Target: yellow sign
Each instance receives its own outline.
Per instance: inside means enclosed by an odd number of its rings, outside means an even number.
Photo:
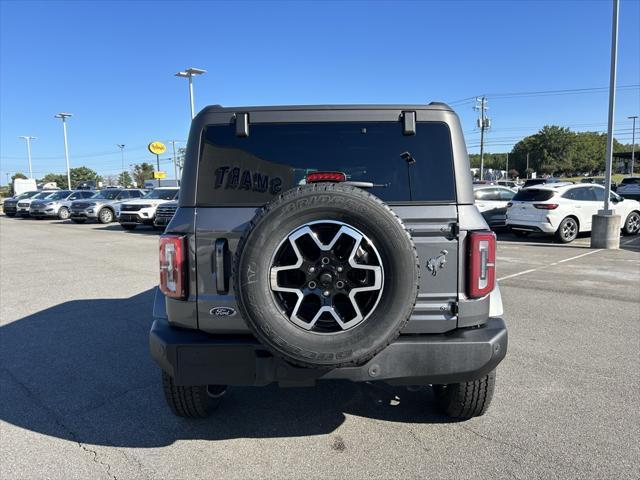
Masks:
[[[163,143],[158,141],[156,141],[149,143],[148,148],[148,150],[153,154],[158,155],[162,154],[166,152],[167,148]]]
[[[162,171],[155,171],[154,173],[153,171],[154,179],[162,179],[166,178],[167,175],[166,172]]]

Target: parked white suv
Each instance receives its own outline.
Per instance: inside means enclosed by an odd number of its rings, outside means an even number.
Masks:
[[[156,188],[140,199],[129,201],[121,205],[118,220],[122,227],[127,230],[134,230],[138,224],[154,225],[154,220],[157,207],[160,205],[177,199],[179,191],[178,187],[163,187],[161,188]]]
[[[576,238],[579,232],[591,232],[592,216],[604,208],[604,187],[592,184],[571,184],[559,186],[545,186],[525,188],[517,192],[507,209],[507,227],[513,231],[517,236],[525,236],[532,232],[539,232],[549,234],[555,234],[558,240],[563,243],[571,242]],[[623,232],[627,234],[637,234],[640,229],[640,202],[633,200],[625,199],[612,192],[610,206],[615,213],[621,216]]]

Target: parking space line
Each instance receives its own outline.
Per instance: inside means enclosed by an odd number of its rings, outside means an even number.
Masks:
[[[566,262],[573,260],[599,252],[604,249],[598,249],[588,252],[561,260],[545,265],[531,269],[526,270],[505,276],[497,279],[499,281],[501,281],[512,278],[529,273],[530,273],[553,266]]]

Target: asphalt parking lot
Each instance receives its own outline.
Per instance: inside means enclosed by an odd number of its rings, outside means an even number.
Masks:
[[[177,478],[639,478],[640,465],[640,237],[624,237],[620,251],[590,250],[588,236],[565,247],[537,237],[523,241],[501,234],[498,249],[498,273],[510,336],[509,354],[498,370],[498,385],[491,409],[485,416],[464,422],[451,422],[437,412],[429,389],[409,389],[378,385],[327,382],[311,389],[237,388],[230,390],[216,416],[200,422],[172,417],[161,395],[158,370],[149,357],[147,340],[157,265],[157,234],[151,230],[122,231],[119,226],[11,219],[1,216],[0,221],[0,423],[0,478]]]

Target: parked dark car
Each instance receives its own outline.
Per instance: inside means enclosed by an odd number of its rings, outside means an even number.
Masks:
[[[17,212],[17,204],[20,200],[24,200],[29,199],[41,192],[36,190],[34,191],[24,192],[18,195],[5,199],[3,203],[3,211],[6,216],[11,217],[15,217]]]
[[[207,107],[191,123],[178,208],[160,240],[160,287],[156,294],[150,336],[150,353],[161,369],[166,403],[177,416],[204,417],[215,407],[229,385],[262,386],[270,384],[307,386],[326,379],[431,386],[446,415],[462,419],[484,414],[493,396],[496,368],[507,352],[507,333],[495,271],[495,237],[474,204],[471,173],[459,119],[447,104],[435,103],[428,105],[381,106]]]

